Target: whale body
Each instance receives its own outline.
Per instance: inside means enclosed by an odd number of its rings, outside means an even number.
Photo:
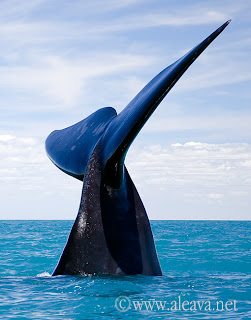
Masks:
[[[49,158],[59,169],[75,178],[83,181],[83,190],[78,214],[72,228],[67,242],[53,275],[102,274],[132,275],[137,274],[160,276],[162,273],[155,246],[151,228],[145,209],[134,184],[124,164],[126,154],[130,146],[140,130],[166,95],[192,63],[223,30],[229,24],[229,20],[193,49],[181,58],[161,72],[147,84],[127,106],[117,115],[116,110],[110,107],[100,109],[85,119],[65,129],[53,131],[46,140],[46,151]]]

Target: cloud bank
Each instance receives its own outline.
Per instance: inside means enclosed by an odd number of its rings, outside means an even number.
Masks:
[[[191,206],[199,201],[206,206],[208,203],[221,204],[225,201],[238,201],[250,202],[249,197],[251,190],[251,146],[246,143],[211,144],[196,142],[189,142],[184,144],[176,143],[167,146],[151,145],[144,148],[133,148],[129,153],[126,160],[126,164],[133,179],[144,201],[148,194],[160,193],[163,195],[162,202],[163,208],[170,189],[178,190],[176,196],[179,202],[189,202]],[[75,179],[64,174],[53,165],[46,156],[43,143],[33,138],[23,138],[5,134],[0,136],[0,143],[1,165],[0,170],[1,192],[8,190],[8,194],[23,192],[35,192],[63,198],[67,195],[77,199],[81,190],[81,183]],[[72,212],[72,219],[76,212]]]

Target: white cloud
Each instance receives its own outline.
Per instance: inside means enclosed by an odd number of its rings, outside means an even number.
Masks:
[[[216,194],[210,193],[209,195],[208,193],[208,198],[213,199],[217,199],[217,200],[222,198],[225,196],[222,194]]]
[[[198,89],[210,88],[230,84],[234,84],[251,80],[250,69],[249,63],[248,65],[246,61],[233,62],[234,58],[233,56],[232,59],[228,59],[224,61],[220,59],[216,62],[212,63],[212,61],[205,64],[201,64],[195,68],[194,73],[188,80],[187,76],[180,81],[180,85],[176,86],[174,90],[177,92],[183,91],[200,90]],[[219,67],[222,65],[224,67]]]
[[[205,114],[203,115],[199,114],[198,116],[183,115],[171,116],[163,116],[159,118],[154,118],[149,121],[146,125],[143,130],[146,132],[163,132],[187,130],[201,130],[205,131],[207,130],[214,131],[218,130],[219,131],[229,131],[229,137],[236,136],[243,134],[250,136],[250,131],[251,115],[243,113],[239,114],[229,113],[227,110],[224,115],[222,113],[214,115]]]
[[[43,143],[39,139],[19,137],[19,133],[29,136],[33,133],[37,136],[44,136],[46,131],[66,124],[62,118],[66,118],[69,124],[92,111],[100,106],[111,105],[119,110],[159,71],[164,67],[163,62],[172,63],[201,39],[206,29],[211,31],[226,20],[233,18],[232,22],[221,37],[196,62],[173,89],[178,95],[179,107],[175,106],[170,94],[166,104],[176,110],[156,113],[143,130],[154,133],[160,142],[158,132],[194,130],[196,139],[207,130],[216,135],[218,141],[249,141],[251,119],[248,107],[250,73],[250,32],[248,28],[250,3],[246,1],[207,1],[184,5],[150,0],[146,1],[138,0],[108,0],[104,8],[101,0],[87,1],[65,2],[42,0],[5,0],[0,2],[0,42],[1,46],[0,61],[0,79],[2,116],[1,120],[2,132],[0,139],[0,168],[1,190],[7,195],[11,194],[10,190],[38,190],[41,194],[67,194],[69,190],[81,189],[81,185],[72,178],[62,173],[50,163],[45,154]],[[127,162],[131,173],[144,197],[144,192],[151,194],[152,187],[165,193],[175,188],[190,201],[226,202],[241,197],[239,204],[247,203],[250,192],[250,146],[243,144],[210,144],[192,143],[182,144],[173,140],[173,145],[150,146],[139,150],[135,157],[134,148],[129,151]],[[203,114],[197,107],[203,99],[203,93],[213,109],[210,114]],[[194,102],[192,114],[185,110],[184,96],[189,92],[189,104]],[[242,99],[238,107],[233,106],[229,97],[233,97],[233,103],[238,100],[238,93]],[[209,195],[224,195],[218,200]],[[230,104],[229,110],[224,102],[225,97]],[[199,93],[195,98],[194,89]]]
[[[1,142],[5,142],[15,139],[15,136],[10,135],[6,134],[4,135],[0,135],[0,140]]]
[[[151,210],[155,214],[150,218],[169,218],[163,215],[165,199],[170,204],[176,202],[175,208],[180,206],[182,202],[189,207],[193,205],[208,206],[215,204],[228,206],[239,201],[248,207],[251,184],[251,173],[248,166],[242,164],[249,164],[251,157],[251,145],[239,143],[217,144],[211,144],[196,142],[189,142],[184,144],[176,143],[167,146],[153,145],[143,148],[132,147],[127,157],[126,162],[130,174],[144,202],[149,208],[149,196],[151,197],[150,206],[155,206],[160,202],[159,195],[163,195],[161,211]],[[59,209],[53,213],[56,218],[74,218],[77,211],[82,184],[75,179],[64,174],[49,161],[44,150],[44,143],[32,137],[16,137],[4,133],[0,138],[0,188],[3,202],[12,196],[16,198],[17,203],[22,203],[18,217],[27,217],[22,210],[30,210],[26,215],[32,217],[32,208],[27,208],[30,202],[34,202],[33,197],[42,203],[46,210],[51,211],[55,206]],[[48,213],[42,211],[42,216],[36,217],[54,218]],[[62,206],[71,207],[61,217],[60,213],[64,212]],[[11,212],[11,207],[7,208],[15,218],[15,212]],[[24,195],[28,202],[24,203]],[[243,210],[242,216],[246,214]]]
[[[23,21],[19,19],[13,20],[1,21],[0,26],[0,31],[1,41],[8,48],[25,48],[28,44],[31,49],[39,46],[49,45],[53,48],[55,44],[61,45],[68,42],[81,42],[84,40],[91,40],[95,38],[100,39],[107,36],[117,35],[118,32],[147,28],[168,26],[170,27],[174,26],[197,25],[216,23],[221,23],[228,19],[226,14],[205,11],[201,12],[196,11],[191,14],[187,12],[168,14],[170,13],[164,13],[141,14],[133,16],[131,14],[125,17],[121,17],[118,19],[95,21],[91,28],[83,20],[74,22],[45,20],[29,21]]]
[[[240,143],[210,144],[197,142],[190,142],[183,144],[178,142],[165,146],[158,145],[142,148],[133,147],[130,151],[127,157],[126,162],[129,172],[137,188],[148,213],[152,219],[234,219],[250,219],[250,211],[251,173],[248,167],[242,166],[243,162],[251,160],[251,148],[250,144]]]
[[[0,13],[1,21],[8,20],[13,20],[20,19],[26,16],[30,13],[35,9],[44,3],[48,1],[46,0],[35,0],[31,1],[27,0],[22,0],[21,2],[18,0],[2,0],[0,3]]]
[[[88,4],[79,2],[73,8],[64,4],[60,9],[59,18],[53,20],[50,15],[31,19],[30,15],[41,7],[47,12],[50,7],[48,1],[36,1],[31,4],[26,0],[23,7],[17,4],[17,0],[9,2],[5,1],[0,4],[4,16],[9,16],[9,20],[2,20],[0,27],[0,35],[2,47],[1,55],[5,63],[0,68],[0,83],[2,88],[17,93],[21,90],[22,96],[28,97],[34,93],[37,101],[42,101],[44,105],[50,105],[57,109],[61,106],[73,106],[80,102],[87,84],[94,78],[103,80],[103,75],[126,74],[127,80],[120,83],[130,98],[130,93],[137,92],[132,88],[136,87],[140,89],[145,82],[134,76],[128,77],[127,71],[149,66],[159,60],[159,53],[155,50],[156,57],[146,55],[147,50],[139,54],[128,50],[118,47],[116,53],[109,48],[111,42],[121,41],[121,35],[113,32],[149,27],[199,25],[223,22],[229,18],[228,13],[223,6],[216,6],[197,5],[185,7],[181,10],[176,8],[169,11],[154,9],[149,15],[149,10],[141,10],[137,14],[125,13],[102,19],[91,23],[85,19],[65,19],[65,10],[76,14]],[[180,85],[175,86],[174,90],[195,90],[250,80],[250,72],[244,62],[233,54],[224,49],[225,55],[216,52],[210,56],[205,56],[194,70],[192,76],[181,80]],[[128,0],[116,1],[110,0],[106,6],[110,8],[133,6],[141,1]],[[233,3],[227,7],[227,11],[236,12],[245,6],[242,2],[237,6]],[[108,36],[108,47],[97,46],[98,42]],[[111,85],[116,92],[116,82],[111,80]],[[152,49],[150,44],[144,43],[146,47]],[[93,38],[99,39],[93,45]],[[123,38],[123,46],[127,42]],[[75,53],[80,49],[81,54]],[[95,19],[94,15],[89,19]]]
[[[108,24],[103,25],[102,27],[98,26],[92,29],[92,33],[107,33],[132,30],[137,29],[168,26],[170,27],[185,26],[192,26],[208,24],[215,23],[221,23],[227,21],[230,16],[222,12],[199,10],[201,11],[190,11],[188,12],[184,10],[183,12],[162,13],[139,14],[134,16],[128,16],[128,17],[119,19],[119,21],[112,21]]]
[[[173,9],[167,8],[160,10],[154,5],[154,10],[142,10],[136,11],[136,14],[132,14],[131,11],[112,16],[103,14],[108,10],[121,8],[125,6],[135,5],[143,0],[133,1],[111,1],[106,4],[105,8],[99,4],[99,0],[90,5],[78,3],[73,6],[64,6],[57,8],[58,12],[57,19],[49,15],[44,18],[39,16],[35,19],[30,19],[29,15],[35,9],[39,10],[44,5],[45,11],[50,11],[51,7],[46,6],[47,1],[37,1],[32,4],[25,0],[24,7],[14,4],[9,6],[7,0],[0,7],[3,11],[0,28],[1,41],[12,41],[8,44],[15,48],[18,46],[22,47],[28,44],[32,46],[48,43],[46,44],[64,43],[68,41],[81,41],[84,39],[102,38],[106,36],[110,37],[113,33],[117,34],[118,32],[165,26],[170,27],[195,26],[216,23],[222,23],[229,19],[230,14],[236,11],[236,9],[225,8],[203,7],[197,5],[184,7],[178,9]],[[103,17],[98,20],[96,15],[100,8],[102,9]],[[91,27],[88,23],[91,18],[93,21]],[[63,10],[69,9],[67,13]],[[96,10],[91,10],[92,6]],[[66,15],[69,19],[64,19]],[[81,10],[82,14],[78,15]]]
[[[94,59],[89,57],[88,64],[86,60],[70,60],[57,56],[45,56],[39,59],[35,59],[31,56],[31,65],[7,67],[0,67],[0,83],[2,88],[6,87],[15,90],[21,89],[27,92],[36,92],[37,97],[42,96],[56,100],[65,106],[74,106],[78,100],[84,89],[85,84],[93,78],[126,71],[147,66],[154,60],[150,57],[125,54],[120,54],[112,53],[108,55],[104,54],[98,57],[98,54]]]
[[[249,160],[247,160],[240,163],[241,166],[246,167],[251,167],[251,159]]]
[[[142,149],[132,148],[129,153],[126,160],[127,165],[131,174],[139,185],[149,185],[154,184],[160,187],[171,185],[191,185],[218,186],[230,185],[234,188],[239,185],[250,187],[251,173],[249,169],[251,156],[251,145],[243,143],[211,144],[196,142],[189,142],[184,144],[176,143],[168,146],[154,145],[146,147]],[[18,181],[23,185],[27,183],[38,187],[36,179],[43,180],[49,176],[53,176],[52,172],[58,171],[50,162],[47,157],[44,148],[44,143],[34,138],[20,137],[17,138],[11,135],[0,135],[1,181]],[[44,189],[46,184],[39,183],[39,188]]]
[[[115,10],[127,7],[134,6],[143,2],[149,2],[149,0],[110,0],[106,1],[106,3],[105,7],[103,6],[104,2],[101,0],[98,0],[94,1],[90,4],[87,5],[91,5],[94,9],[96,11],[100,8],[102,8],[104,11]]]
[[[15,137],[11,135],[0,135],[0,188],[2,192],[13,189],[20,190],[39,190],[44,193],[58,193],[65,194],[66,190],[73,189],[77,186],[73,183],[69,185],[66,175],[60,172],[49,160],[46,155],[44,147],[44,143],[33,137]],[[50,190],[47,189],[48,183],[50,186]]]
[[[166,185],[177,186],[185,185],[211,187],[217,186],[219,189],[224,186],[232,186],[233,190],[240,185],[250,189],[250,182],[251,174],[243,164],[250,161],[251,157],[251,145],[243,143],[211,144],[196,142],[189,142],[184,144],[176,143],[166,147],[158,145],[130,151],[127,160],[127,164],[130,170],[131,174],[140,185],[153,184],[160,186]]]

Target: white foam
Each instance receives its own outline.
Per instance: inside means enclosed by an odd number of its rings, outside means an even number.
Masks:
[[[42,273],[37,275],[37,277],[51,277],[51,274],[47,273],[49,272],[44,272]]]

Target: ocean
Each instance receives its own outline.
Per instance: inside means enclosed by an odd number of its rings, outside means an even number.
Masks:
[[[250,288],[251,276],[250,254],[251,222],[239,221],[151,221],[155,241],[159,258],[164,275],[160,277],[152,277],[139,275],[131,276],[51,276],[61,254],[74,221],[0,221],[0,319],[165,319],[251,319],[251,292]]]

